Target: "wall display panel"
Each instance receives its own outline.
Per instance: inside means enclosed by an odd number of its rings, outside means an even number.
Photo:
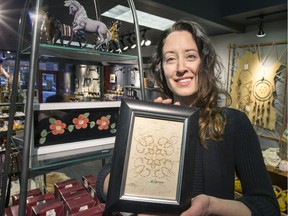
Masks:
[[[232,99],[231,107],[242,111],[246,113],[253,125],[258,135],[264,137],[280,141],[286,128],[287,116],[286,112],[287,108],[287,41],[281,42],[274,42],[262,44],[238,45],[230,45],[229,49],[228,90],[230,92]]]

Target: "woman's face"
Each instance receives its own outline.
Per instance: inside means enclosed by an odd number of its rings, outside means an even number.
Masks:
[[[163,67],[164,73],[168,86],[174,95],[174,102],[179,101],[181,104],[186,103],[186,105],[190,105],[193,101],[189,101],[190,96],[196,92],[198,88],[198,74],[201,62],[196,43],[194,39],[191,34],[187,31],[176,31],[169,34],[165,41],[163,48]]]

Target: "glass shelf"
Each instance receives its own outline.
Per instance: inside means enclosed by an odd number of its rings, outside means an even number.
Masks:
[[[82,163],[88,161],[103,159],[107,158],[112,156],[113,152],[114,144],[113,138],[110,143],[103,144],[99,145],[96,145],[92,147],[82,148],[64,151],[62,151],[44,154],[41,155],[33,154],[30,157],[30,166],[29,178],[31,178],[40,175],[62,168],[66,166],[71,166],[75,164]],[[23,148],[23,140],[20,138],[12,137],[12,141],[13,145],[17,147],[21,151]]]
[[[100,62],[104,62],[107,64],[138,64],[138,58],[139,57],[130,55],[106,52],[99,51],[91,49],[84,49],[54,45],[43,44],[39,44],[39,53],[41,57],[40,60],[45,61],[54,60],[52,61],[57,61],[58,58],[62,63],[64,58],[70,61],[87,61]],[[30,47],[27,48],[27,49],[22,52],[22,55],[30,55]]]

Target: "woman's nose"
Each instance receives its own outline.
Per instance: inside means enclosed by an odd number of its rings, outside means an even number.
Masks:
[[[181,73],[185,73],[187,71],[187,67],[185,61],[183,60],[179,60],[178,63],[177,68],[177,72]]]

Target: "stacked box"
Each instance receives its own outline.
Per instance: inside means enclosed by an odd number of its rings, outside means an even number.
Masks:
[[[45,203],[42,203],[32,207],[32,216],[64,216],[65,214],[64,209],[64,205],[62,201],[55,199],[56,200],[52,200]]]
[[[97,205],[101,203],[97,196],[96,191],[96,185],[90,185],[88,189],[88,191],[91,197],[96,201]]]
[[[37,196],[42,194],[41,190],[39,188],[35,188],[37,189],[34,189],[27,191],[27,198]],[[20,200],[20,194],[18,193],[19,194],[14,194],[12,197],[12,205],[18,205]]]
[[[95,200],[87,193],[88,194],[80,197],[77,197],[73,199],[70,199],[65,202],[66,215],[73,214],[71,213],[76,213],[94,207],[96,204]]]
[[[97,177],[93,175],[85,175],[87,176],[82,176],[82,181],[83,185],[87,190],[90,185],[95,185],[96,183]]]
[[[5,208],[5,216],[18,216],[19,214],[18,215],[19,209],[19,205],[15,205]]]
[[[55,183],[54,184],[54,190],[55,196],[56,198],[60,198],[59,190],[72,187],[77,184],[79,184],[79,182],[75,179],[71,179],[63,181]]]
[[[59,189],[58,194],[59,192],[58,198],[63,200],[63,197],[66,196],[66,197],[71,195],[79,191],[84,190],[85,190],[85,189],[82,184],[78,183],[76,184],[71,187]]]
[[[47,202],[55,199],[55,197],[53,193],[46,193],[48,194],[40,195],[36,196],[27,198],[26,210],[26,214],[27,216],[31,216],[32,214],[32,207],[38,205],[38,204]]]
[[[104,212],[105,206],[104,204],[100,204],[102,205],[98,205],[93,207],[86,210],[71,214],[69,215],[72,216],[102,216]]]
[[[62,196],[62,200],[65,202],[66,202],[71,199],[76,199],[74,198],[81,197],[87,195],[89,195],[87,191],[85,190],[79,190],[81,191],[77,191],[74,193],[70,194],[66,194]]]

